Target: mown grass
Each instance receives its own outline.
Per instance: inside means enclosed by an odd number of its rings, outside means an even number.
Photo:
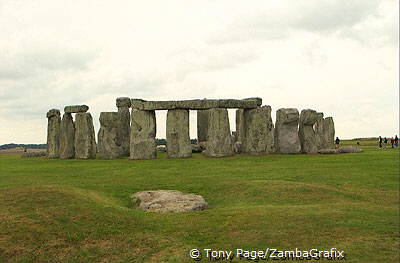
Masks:
[[[22,159],[16,155],[0,155],[0,262],[193,262],[188,255],[190,248],[206,248],[232,250],[239,248],[255,250],[269,248],[307,250],[313,248],[324,250],[335,248],[346,251],[346,262],[399,262],[399,150],[379,150],[371,143],[360,143],[365,152],[358,154],[326,155],[293,155],[239,156],[217,159],[204,158],[198,154],[189,159],[167,159],[164,154],[157,160],[131,161],[126,159],[116,160],[49,160],[40,158]],[[173,189],[202,195],[209,203],[209,210],[176,214],[161,214],[147,213],[131,207],[129,196],[135,192],[154,189]],[[350,145],[356,142],[343,142]]]

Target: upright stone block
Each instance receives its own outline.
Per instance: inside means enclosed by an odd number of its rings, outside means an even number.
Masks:
[[[190,138],[189,133],[189,110],[183,109],[176,109],[172,110],[168,110],[167,116],[166,131],[167,149],[167,153],[169,158],[184,158],[192,156],[192,150]]]
[[[237,109],[236,112],[235,121],[236,119],[236,141],[242,143],[243,143],[245,134],[244,114],[244,109]]]
[[[263,106],[253,109],[244,109],[244,129],[243,152],[246,153],[255,155],[266,154],[274,152],[274,127],[271,116],[271,106]]]
[[[313,128],[313,126],[317,120],[318,116],[316,110],[306,109],[307,110],[302,110],[300,115],[299,130],[299,135],[302,153],[317,153],[318,149],[317,150],[317,145],[315,132]]]
[[[207,110],[197,110],[197,132],[198,142],[205,142],[207,139],[208,121],[209,111]]]
[[[121,97],[116,99],[116,105],[118,108],[118,117],[119,115],[117,134],[117,145],[120,145],[122,148],[122,156],[129,156],[130,148],[130,111],[129,109],[131,105],[131,99],[127,97]]]
[[[93,125],[93,121],[92,117],[90,113],[80,112],[75,114],[75,158],[80,159],[89,159],[96,158],[96,154],[97,150],[95,139],[95,133]]]
[[[276,114],[275,133],[275,151],[279,153],[301,153],[301,148],[300,141],[298,132],[299,114],[298,110],[294,108],[283,108],[278,110]]]
[[[209,110],[207,139],[206,148],[204,152],[206,156],[213,157],[220,157],[229,156],[234,154],[232,138],[231,137],[228,113],[227,109],[221,108],[213,108]]]
[[[130,159],[156,159],[156,142],[155,138],[156,134],[156,119],[154,110],[142,110],[132,109],[131,119],[130,148]]]
[[[334,148],[335,132],[334,122],[332,117],[328,117],[324,119],[323,126],[323,132],[324,130],[323,137],[323,143],[322,147],[325,149],[329,149]]]
[[[71,113],[64,113],[63,116],[61,123],[60,136],[60,158],[63,159],[73,159],[75,156],[75,127],[72,115]]]
[[[98,150],[100,158],[107,159],[114,159],[123,156],[123,151],[122,146],[118,144],[118,138],[119,120],[120,120],[118,112],[101,112],[99,120],[101,126],[98,133]]]
[[[57,109],[52,109],[45,115],[48,119],[47,136],[47,157],[50,158],[59,158],[60,154],[60,124],[61,120],[60,115],[60,111]]]
[[[315,132],[317,149],[323,149],[325,144],[324,141],[324,122],[323,113],[319,112],[317,114],[317,120],[313,127]]]

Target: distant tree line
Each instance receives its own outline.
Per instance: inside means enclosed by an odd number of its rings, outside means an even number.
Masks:
[[[0,145],[0,150],[6,149],[10,149],[20,147],[34,149],[45,149],[47,148],[47,144],[19,144],[12,143],[8,144]]]

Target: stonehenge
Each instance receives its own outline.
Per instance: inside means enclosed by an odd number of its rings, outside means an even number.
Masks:
[[[60,158],[63,159],[71,159],[75,157],[75,126],[72,115],[71,113],[64,113],[61,121],[60,138]]]
[[[301,148],[302,153],[317,153],[318,150],[315,132],[313,127],[317,120],[318,116],[317,112],[315,110],[307,109],[306,110],[302,110],[300,114],[299,127],[299,136]]]
[[[113,159],[125,157],[134,160],[157,158],[157,152],[164,154],[169,158],[187,158],[192,156],[192,152],[201,152],[208,157],[223,157],[241,153],[253,155],[258,155],[276,153],[286,154],[327,152],[334,147],[335,129],[332,117],[324,118],[323,113],[310,109],[302,110],[300,114],[296,108],[282,108],[277,110],[275,126],[271,116],[271,106],[263,105],[261,98],[256,97],[239,100],[235,99],[215,99],[168,101],[148,101],[126,97],[117,97],[116,102],[117,112],[101,112],[99,117],[100,127],[98,131],[96,142],[93,120],[87,105],[72,105],[64,107],[64,113],[61,120],[59,110],[53,108],[47,112],[48,123],[47,136],[47,158],[75,159],[90,159],[94,158]],[[157,146],[156,139],[156,110],[167,110],[166,129],[166,146]],[[197,144],[192,144],[189,132],[189,110],[197,110]],[[236,131],[231,132],[228,109],[236,109]]]
[[[91,159],[96,158],[97,148],[95,140],[95,134],[93,124],[93,120],[91,114],[86,112],[78,112],[75,116],[75,139],[74,143],[75,151],[75,159]]]
[[[155,159],[157,154],[156,147],[156,142],[155,138],[156,132],[156,119],[154,110],[144,110],[132,109],[131,116],[131,121],[130,144],[130,159]]]
[[[230,156],[234,154],[233,143],[231,135],[227,108],[213,108],[209,109],[207,137],[205,155],[211,157],[219,157]]]
[[[59,152],[60,150],[60,125],[61,121],[60,116],[60,111],[57,109],[52,109],[47,112],[46,117],[48,118],[47,139],[47,154],[48,158],[59,158],[60,154]]]
[[[166,131],[167,149],[167,153],[169,158],[184,158],[192,156],[192,148],[190,140],[189,131],[189,110],[185,109],[173,109],[168,111],[167,116]]]
[[[299,114],[298,110],[293,108],[282,108],[277,110],[276,114],[275,131],[274,137],[275,139],[275,149],[277,153],[301,153],[301,148],[300,141],[298,132]]]
[[[274,152],[274,127],[271,116],[271,106],[263,106],[252,109],[244,109],[243,116],[243,128],[244,134],[242,134],[243,138],[242,147],[242,152],[244,153],[256,155],[270,153]]]
[[[99,119],[101,125],[98,134],[98,151],[100,158],[107,159],[114,159],[123,156],[124,150],[122,146],[118,142],[119,118],[119,112],[101,112]]]

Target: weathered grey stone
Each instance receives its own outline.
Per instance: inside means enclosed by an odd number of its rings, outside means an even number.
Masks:
[[[184,158],[192,156],[192,151],[190,138],[189,133],[189,110],[185,109],[175,109],[173,110],[168,110],[167,116],[166,129],[167,153],[169,158]]]
[[[122,146],[118,144],[118,135],[119,121],[120,121],[118,112],[101,112],[99,120],[101,125],[98,134],[98,150],[100,158],[107,159],[114,159],[123,156],[123,151]]]
[[[244,130],[245,136],[242,145],[242,152],[244,153],[256,155],[265,154],[274,152],[274,125],[272,121],[271,114],[271,106],[264,106],[253,109],[244,109]]]
[[[67,113],[83,113],[88,111],[89,107],[86,105],[70,105],[72,106],[67,106],[64,108],[64,112]]]
[[[167,148],[166,145],[157,145],[156,148],[157,152],[164,152],[162,153],[167,152]]]
[[[47,154],[48,158],[59,158],[60,150],[60,121],[61,123],[60,115],[60,111],[57,109],[51,109],[47,114],[48,118],[47,139]]]
[[[75,114],[75,158],[80,159],[89,159],[96,158],[96,154],[97,150],[95,139],[95,133],[93,125],[93,121],[92,117],[90,113],[80,112]]]
[[[71,113],[64,113],[63,116],[61,123],[60,136],[60,158],[65,159],[71,159],[75,157],[75,127],[72,115]]]
[[[317,149],[321,149],[325,148],[323,140],[324,140],[324,121],[323,114],[322,112],[318,112],[317,115],[317,120],[313,127],[315,132],[316,141]]]
[[[261,106],[262,104],[262,98],[258,97],[249,97],[251,98],[246,98],[242,100],[252,100],[257,102],[257,106]]]
[[[156,149],[156,142],[155,138],[156,132],[156,122],[155,111],[151,111],[143,110],[132,109],[131,119],[130,146],[130,159],[155,159],[157,154]]]
[[[358,153],[363,152],[363,150],[358,148],[359,147],[351,146],[344,146],[337,149],[338,154],[339,153]]]
[[[47,112],[46,117],[49,118],[55,116],[60,116],[60,110],[58,109],[52,109]]]
[[[133,205],[138,207],[146,211],[162,213],[167,212],[178,212],[193,211],[202,210],[206,209],[208,205],[202,196],[193,194],[189,194],[183,193],[179,191],[169,190],[157,190],[155,191],[149,191],[139,192],[132,195],[131,198]]]
[[[122,147],[122,151],[121,156],[125,156],[125,157],[129,156],[130,148],[130,119],[131,121],[130,111],[128,107],[124,106],[120,106],[119,108],[118,106],[118,124],[117,122],[118,127],[117,132],[117,145]]]
[[[307,109],[306,110],[302,110],[300,115],[299,130],[299,136],[301,147],[302,152],[305,153],[317,153],[317,146],[315,133],[313,127],[313,126],[317,120],[318,116],[316,110]]]
[[[208,110],[197,110],[197,132],[198,142],[203,142],[207,140],[208,121],[208,116],[209,114]]]
[[[130,108],[131,106],[131,99],[128,97],[120,97],[116,99],[116,106],[119,107],[126,107]]]
[[[244,114],[244,109],[237,109],[236,112],[236,142],[238,142],[243,143],[245,134]]]
[[[210,99],[196,100],[168,101],[146,101],[139,99],[132,99],[131,104],[132,109],[147,110],[159,110],[180,109],[184,109],[199,110],[215,108],[256,108],[259,101],[258,99],[239,100],[231,99],[209,100]]]
[[[344,146],[337,149],[331,148],[322,149],[318,150],[318,153],[323,154],[332,154],[349,153],[359,153],[363,152],[363,150],[358,148],[359,147],[353,146]]]
[[[300,153],[301,151],[300,141],[298,132],[299,114],[298,110],[294,108],[284,108],[277,110],[276,116],[275,131],[275,148],[276,152],[281,153]]]
[[[325,148],[334,148],[335,133],[334,122],[332,117],[328,117],[324,119],[323,124],[323,128],[322,147]]]
[[[199,144],[191,144],[192,149],[192,153],[201,153],[203,150]]]
[[[229,156],[234,154],[232,141],[231,137],[228,113],[227,109],[221,108],[214,108],[209,110],[208,128],[206,149],[203,153],[207,156],[212,157],[218,157]]]

